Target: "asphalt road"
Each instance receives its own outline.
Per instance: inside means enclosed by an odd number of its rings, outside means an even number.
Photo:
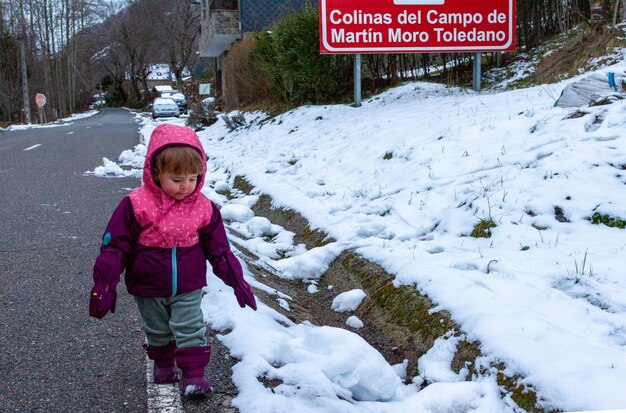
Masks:
[[[91,274],[103,230],[113,210],[126,193],[140,184],[138,179],[100,178],[83,174],[102,164],[102,156],[116,161],[122,150],[133,148],[138,142],[137,125],[129,111],[121,109],[109,109],[97,115],[65,126],[0,133],[0,412],[147,412],[145,356],[141,346],[144,339],[136,306],[121,283],[118,287],[118,311],[101,321],[88,317],[88,294],[92,284]]]

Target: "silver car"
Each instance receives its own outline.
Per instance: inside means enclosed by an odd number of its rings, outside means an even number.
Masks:
[[[155,119],[159,117],[169,117],[173,116],[176,117],[180,117],[180,110],[178,105],[173,99],[169,98],[157,98],[153,101],[152,108],[152,118]]]
[[[183,93],[182,93],[177,90],[174,90],[170,91],[163,91],[160,96],[167,98],[171,98],[176,102],[180,109],[181,113],[187,113],[188,107],[187,101]]]

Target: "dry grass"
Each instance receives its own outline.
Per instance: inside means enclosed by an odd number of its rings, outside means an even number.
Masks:
[[[288,103],[277,100],[264,100],[260,101],[256,101],[239,105],[238,109],[247,112],[252,112],[259,111],[263,112],[267,114],[271,117],[277,116],[286,112],[294,108],[293,104]]]
[[[606,27],[595,29],[589,27],[581,26],[578,30],[574,30],[569,33],[566,41],[550,53],[541,58],[531,79],[532,84],[553,83],[567,77],[578,75],[580,68],[589,69],[589,64],[591,60],[612,54],[614,47],[625,47],[625,41],[620,39],[623,34],[622,30],[617,30]]]
[[[260,101],[269,101],[276,100],[267,83],[262,74],[251,64],[249,56],[257,41],[253,35],[244,35],[243,39],[235,43],[225,56],[224,63],[224,80],[225,88],[224,93],[225,99],[224,103],[227,110],[231,110]]]
[[[490,229],[496,227],[496,225],[492,218],[487,219],[481,219],[474,227],[470,235],[471,237],[478,238],[490,238],[492,234]]]

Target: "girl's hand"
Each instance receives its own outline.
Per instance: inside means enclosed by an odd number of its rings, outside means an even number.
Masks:
[[[256,311],[257,307],[256,301],[250,286],[246,281],[242,279],[239,286],[234,289],[234,293],[241,308],[244,308],[246,305]]]
[[[89,315],[96,318],[101,319],[110,311],[113,313],[115,312],[117,293],[115,288],[111,288],[107,285],[103,288],[100,286],[94,286],[90,293],[89,311]]]

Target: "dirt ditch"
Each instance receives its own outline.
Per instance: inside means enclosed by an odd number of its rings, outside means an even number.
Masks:
[[[318,291],[312,294],[307,291],[307,283],[285,280],[275,275],[267,266],[260,264],[256,255],[237,244],[238,249],[245,255],[249,266],[259,281],[291,297],[289,312],[279,305],[277,297],[261,291],[254,291],[264,302],[296,323],[307,320],[314,324],[333,326],[350,330],[358,334],[381,353],[391,365],[408,360],[406,382],[410,383],[418,375],[417,360],[432,347],[436,339],[451,333],[457,335],[462,334],[461,329],[453,321],[447,312],[434,310],[435,305],[427,296],[420,294],[416,288],[408,286],[393,286],[394,277],[380,266],[365,259],[352,251],[345,251],[337,257],[317,283]],[[333,241],[324,233],[310,228],[307,220],[295,211],[273,207],[270,196],[260,195],[259,200],[252,208],[256,215],[266,217],[273,223],[279,225],[295,234],[294,244],[304,244],[309,249],[321,246]],[[531,387],[518,384],[521,377],[507,377],[503,372],[506,366],[500,364],[488,367],[497,371],[497,379],[502,389],[503,397],[507,396],[513,399],[519,407],[529,412],[543,412]],[[364,322],[364,328],[354,329],[346,324],[347,313],[336,313],[331,308],[332,301],[339,293],[359,288],[366,292],[367,296],[354,314]],[[475,368],[476,359],[481,356],[480,343],[463,340],[458,346],[451,368],[457,373],[466,367],[468,372],[466,380],[471,380],[473,375],[482,373]],[[244,178],[235,177],[235,189],[249,195],[254,189]],[[271,387],[280,384],[267,381],[264,385]],[[420,386],[425,387],[430,383],[424,382]]]

